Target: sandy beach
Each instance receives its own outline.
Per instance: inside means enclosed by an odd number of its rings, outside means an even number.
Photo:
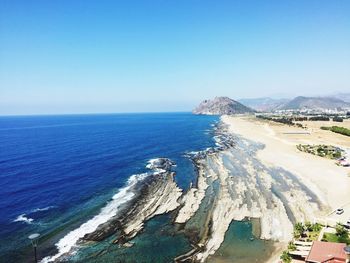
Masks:
[[[305,220],[324,222],[331,224],[338,222],[344,222],[350,218],[350,185],[349,168],[337,166],[334,160],[327,159],[302,152],[296,149],[296,145],[300,143],[305,144],[327,144],[341,147],[342,148],[350,148],[350,141],[348,137],[319,129],[322,126],[328,126],[337,125],[345,127],[350,127],[350,122],[346,122],[339,124],[331,122],[304,122],[308,128],[304,129],[289,126],[268,121],[259,120],[252,116],[223,116],[222,121],[229,125],[229,131],[236,135],[264,145],[263,148],[257,151],[257,158],[265,165],[269,167],[280,167],[296,176],[296,179],[304,185],[317,196],[322,206],[318,213],[312,214],[308,214],[306,218],[297,213],[293,212],[296,221]],[[334,210],[341,207],[346,211],[341,215],[335,215]],[[309,212],[308,203],[307,201],[302,204],[301,208]],[[288,203],[293,206],[291,198]]]
[[[258,157],[266,164],[272,166],[279,166],[292,172],[296,175],[312,189],[325,204],[329,205],[332,211],[350,202],[350,176],[349,178],[350,168],[335,166],[335,161],[301,152],[296,149],[296,145],[300,143],[307,144],[328,144],[336,146],[350,148],[350,141],[349,137],[319,129],[318,127],[336,125],[334,122],[305,122],[310,128],[306,129],[311,134],[287,134],[293,132],[301,132],[305,130],[298,128],[266,121],[262,121],[252,117],[233,117],[225,116],[221,119],[230,126],[230,131],[243,136],[251,140],[265,144],[265,149],[258,152]],[[338,125],[346,127],[350,127],[350,121]]]
[[[200,215],[208,219],[208,224],[202,226],[203,230],[196,245],[200,249],[191,254],[191,258],[201,262],[214,259],[218,256],[217,252],[225,240],[227,232],[232,222],[254,219],[258,220],[260,232],[258,236],[261,240],[273,241],[275,245],[273,249],[260,256],[251,255],[251,259],[260,260],[256,262],[276,262],[281,252],[292,238],[293,223],[307,221],[334,224],[344,219],[349,215],[349,211],[345,208],[349,199],[349,185],[348,168],[337,166],[334,160],[330,160],[299,151],[295,146],[300,143],[318,144],[336,138],[334,145],[344,147],[340,135],[321,131],[321,135],[317,132],[259,120],[252,116],[243,117],[223,116],[220,131],[224,139],[234,142],[235,144],[212,154],[207,154],[204,159],[197,160],[198,174],[198,184],[190,189],[180,202],[181,206],[175,222],[183,224],[192,221],[196,221]],[[343,207],[347,211],[341,216],[336,215],[332,212],[339,207]],[[206,207],[204,216],[199,210]],[[216,136],[220,145],[220,136]]]

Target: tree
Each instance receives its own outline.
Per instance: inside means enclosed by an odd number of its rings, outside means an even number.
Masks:
[[[316,223],[312,225],[312,228],[314,232],[318,232],[321,231],[322,227],[319,223]]]
[[[336,235],[340,237],[346,237],[346,238],[348,237],[348,233],[344,226],[340,223],[337,223],[336,228]]]
[[[313,230],[311,222],[307,221],[306,223],[305,221],[305,226],[308,231],[313,231]]]
[[[299,222],[295,224],[294,227],[294,237],[299,237],[303,235],[304,231],[304,227],[302,223],[300,222]]]
[[[283,263],[290,263],[292,260],[291,256],[289,255],[288,251],[283,251],[281,257],[280,255],[280,259],[281,259]]]
[[[296,245],[292,242],[289,242],[288,246],[288,250],[291,251],[293,251],[297,249]]]

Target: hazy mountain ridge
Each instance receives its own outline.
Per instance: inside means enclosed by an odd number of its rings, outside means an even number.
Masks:
[[[330,96],[330,97],[336,98],[344,101],[350,103],[350,93],[338,93]]]
[[[287,99],[275,99],[268,97],[262,97],[264,98],[259,98],[241,99],[237,100],[244,105],[249,107],[258,111],[272,111],[285,104],[291,100]]]
[[[344,108],[348,108],[350,107],[350,103],[344,101],[340,99],[333,97],[310,97],[298,96],[280,107],[277,108],[281,110],[306,109],[327,109]]]
[[[227,97],[215,97],[214,99],[210,100],[205,100],[200,103],[192,112],[195,114],[217,115],[229,115],[236,114],[251,113],[255,112],[254,110],[244,105],[237,101],[231,99]]]

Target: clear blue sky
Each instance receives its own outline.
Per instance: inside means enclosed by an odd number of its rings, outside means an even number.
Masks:
[[[240,98],[269,96],[321,95],[337,92],[350,91],[350,1],[323,0],[289,1],[218,1],[181,0],[145,1],[119,0],[113,1],[80,1],[76,0],[62,1],[30,1],[0,0],[0,114],[70,113],[91,112],[172,111],[190,110],[200,100],[219,95],[226,95],[236,99]]]

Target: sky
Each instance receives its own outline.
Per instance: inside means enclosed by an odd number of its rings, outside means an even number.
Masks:
[[[350,1],[324,0],[256,1],[154,0],[142,1],[124,0],[108,1],[74,0],[32,1],[0,0],[0,115],[17,114],[91,113],[118,112],[189,111],[202,100],[218,96],[228,96],[234,99],[262,97],[282,97],[326,95],[341,92],[350,92]]]

